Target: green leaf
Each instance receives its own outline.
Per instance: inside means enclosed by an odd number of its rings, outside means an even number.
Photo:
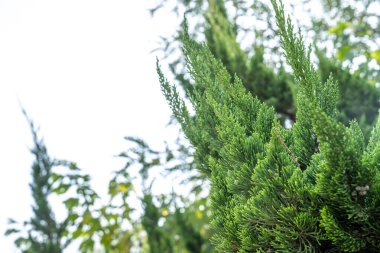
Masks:
[[[78,171],[81,169],[78,168],[76,163],[71,162],[69,165],[69,169],[74,171]]]
[[[110,245],[112,241],[112,235],[110,234],[104,234],[101,239],[101,243],[106,247],[104,248],[108,248]]]
[[[337,22],[339,23],[335,26],[329,29],[328,33],[331,34],[342,35],[345,30],[346,29],[353,26],[351,22]]]
[[[6,230],[4,235],[7,236],[11,235],[11,234],[20,232],[20,230],[13,228],[9,229]]]
[[[80,229],[78,229],[74,231],[72,235],[73,239],[75,239],[79,237],[82,233],[82,230]]]
[[[89,240],[85,240],[81,243],[80,248],[80,250],[83,252],[92,251],[94,247],[94,241],[91,239],[87,239]]]
[[[22,244],[23,245],[24,243],[24,245],[28,243],[29,241],[28,239],[21,237],[15,240],[15,242],[16,246],[20,248]]]
[[[55,182],[63,179],[63,176],[55,173],[51,173],[50,176],[50,177],[52,180],[52,184],[55,183]]]
[[[124,193],[126,193],[128,191],[128,187],[127,184],[123,183],[120,183],[118,187],[118,191]]]
[[[153,159],[151,163],[152,166],[159,165],[160,163],[160,159],[156,158],[157,159]]]
[[[377,50],[372,52],[371,52],[370,56],[377,61],[378,64],[380,64],[380,49]]]
[[[74,223],[75,223],[75,222],[79,217],[79,215],[75,213],[73,213],[69,214],[69,217],[68,217],[71,222]]]
[[[345,45],[339,48],[337,53],[336,56],[338,59],[342,61],[346,59],[347,54],[349,53],[352,48],[352,47],[348,45]]]
[[[83,224],[89,224],[91,222],[92,218],[91,212],[87,209],[83,215]]]
[[[173,153],[169,150],[167,154],[166,161],[167,162],[168,162],[174,158],[174,157]]]
[[[59,195],[63,194],[67,192],[71,185],[67,184],[61,184],[53,190],[53,192]]]
[[[64,203],[65,205],[68,210],[72,210],[75,207],[79,205],[79,200],[76,198],[70,198],[64,201]]]

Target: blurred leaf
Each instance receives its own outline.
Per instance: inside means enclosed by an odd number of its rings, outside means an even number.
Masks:
[[[52,178],[52,183],[56,182],[56,181],[64,179],[63,178],[63,176],[55,173],[51,173],[50,176],[51,180]]]
[[[78,168],[76,163],[72,162],[71,162],[68,167],[69,167],[70,170],[78,171],[81,169]]]
[[[352,23],[350,22],[337,22],[339,23],[335,26],[331,28],[330,28],[328,32],[331,34],[342,35],[345,30],[346,29],[350,27],[352,27]]]
[[[75,207],[79,205],[79,199],[75,198],[70,198],[66,200],[65,199],[64,203],[67,209],[70,211]]]
[[[345,45],[341,47],[338,50],[337,55],[336,55],[338,59],[342,61],[346,59],[346,55],[349,53],[352,48],[352,47],[348,45]]]
[[[200,231],[200,233],[203,237],[206,233],[206,229],[205,228],[201,228]]]
[[[88,239],[86,240],[85,240],[81,243],[80,248],[81,251],[84,252],[88,252],[93,250],[94,246],[94,241],[92,239]]]
[[[376,60],[379,65],[380,63],[380,49],[377,50],[372,52],[371,53],[371,57]]]
[[[120,184],[119,185],[118,190],[123,193],[126,193],[128,190],[128,188],[126,184],[122,183]]]
[[[27,244],[29,241],[25,238],[21,237],[15,240],[15,242],[16,246],[19,247],[24,244]]]
[[[167,154],[166,161],[168,162],[174,158],[174,157],[173,153],[169,150],[167,151],[168,153]]]
[[[368,25],[370,24],[365,23],[361,23],[359,24],[354,27],[355,33],[355,35],[359,37],[363,37],[368,35],[368,36],[372,35],[373,32],[370,26]]]
[[[108,188],[108,192],[111,197],[114,197],[117,193],[118,192],[117,189],[117,184],[115,180],[114,179],[110,181],[109,184]]]
[[[107,248],[109,248],[111,244],[112,240],[112,235],[110,234],[104,234],[101,239],[101,243]]]
[[[92,220],[92,216],[91,212],[87,209],[83,215],[83,224],[90,224],[91,220]]]
[[[81,237],[82,231],[81,229],[78,229],[74,231],[72,235],[73,239],[75,239],[79,237],[80,235]]]
[[[52,191],[59,195],[66,193],[70,187],[70,185],[68,184],[59,184],[61,185],[57,185],[59,186]]]
[[[20,232],[20,230],[13,228],[9,229],[6,230],[4,235],[7,236],[11,234]]]
[[[68,218],[69,218],[70,221],[75,222],[77,218],[78,220],[79,216],[79,215],[75,213],[71,213]]]
[[[203,212],[202,211],[198,209],[197,211],[196,209],[195,215],[197,219],[202,219],[203,217]]]
[[[160,159],[158,158],[154,159],[153,159],[151,163],[152,166],[159,165],[160,163]]]
[[[14,219],[10,218],[9,218],[7,222],[9,224],[13,224],[17,223]]]

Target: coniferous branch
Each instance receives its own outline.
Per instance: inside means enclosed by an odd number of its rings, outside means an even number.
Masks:
[[[357,123],[352,123],[348,129],[336,120],[337,86],[330,78],[323,84],[310,59],[310,50],[306,51],[302,36],[294,33],[290,18],[285,19],[283,4],[272,1],[275,11],[285,54],[299,84],[297,99],[297,116],[295,126],[291,129],[287,130],[279,126],[273,111],[247,93],[238,77],[232,78],[220,62],[214,58],[207,46],[198,44],[186,36],[184,42],[184,50],[190,75],[194,82],[194,91],[190,100],[195,110],[194,120],[192,126],[182,125],[187,136],[195,147],[200,164],[210,169],[211,193],[212,226],[215,231],[213,239],[217,250],[224,252],[364,252],[374,252],[378,250],[379,227],[376,223],[379,198],[375,196],[379,189],[379,173],[374,161],[376,151],[364,154],[364,140],[363,135]]]
[[[301,168],[301,166],[297,159],[295,155],[286,144],[282,137],[275,128],[274,131],[274,132],[277,137],[280,141],[283,146],[291,156],[293,161],[297,166],[297,167]]]

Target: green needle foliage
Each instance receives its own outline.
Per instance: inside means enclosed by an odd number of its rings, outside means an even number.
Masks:
[[[371,81],[372,78],[364,77],[362,72],[358,71],[351,73],[349,69],[342,67],[342,65],[339,61],[332,59],[328,59],[325,55],[318,51],[319,66],[319,70],[322,80],[327,80],[330,74],[334,76],[334,80],[338,82],[340,98],[337,105],[339,111],[337,116],[338,120],[347,125],[353,118],[357,120],[367,140],[370,135],[371,129],[375,122],[378,114],[378,108],[380,108],[380,96],[379,89],[375,87]]]
[[[254,25],[249,31],[245,31],[236,21],[236,17],[225,10],[229,1],[209,0],[204,2],[205,7],[204,14],[204,23],[202,28],[203,34],[196,33],[194,37],[204,37],[207,45],[214,56],[221,61],[231,75],[237,75],[247,90],[269,106],[273,106],[282,124],[293,124],[295,120],[296,104],[295,98],[297,88],[291,75],[286,72],[282,60],[276,52],[280,41],[271,34],[266,34],[267,32],[272,33],[274,29],[271,24],[273,15],[266,4],[258,1],[252,7],[252,14],[240,4],[236,5],[233,12],[239,13],[239,17],[243,16],[248,17],[256,23],[262,23],[264,18],[268,30],[263,32],[259,25]],[[357,119],[364,131],[365,139],[369,138],[370,129],[375,123],[377,112],[372,109],[380,107],[380,93],[374,84],[378,83],[374,71],[369,69],[367,61],[359,66],[359,71],[353,71],[352,65],[350,68],[343,67],[339,60],[331,59],[325,56],[332,54],[323,46],[319,46],[320,42],[339,43],[327,36],[321,36],[326,32],[316,25],[321,18],[313,17],[313,13],[309,11],[315,26],[311,28],[317,34],[312,38],[316,47],[321,48],[318,57],[322,81],[326,81],[331,72],[339,87],[340,100],[338,104],[339,114],[338,120],[346,124],[351,120]],[[187,79],[187,74],[180,71],[178,67],[185,60],[179,59],[170,64],[170,68],[179,83],[188,93],[192,93],[192,81]],[[255,36],[251,46],[245,50],[238,37],[251,36]],[[345,11],[336,7],[327,11],[326,18],[337,13],[344,16]],[[363,13],[363,19],[367,19],[368,13]],[[367,45],[372,43],[368,40]]]
[[[289,119],[294,121],[294,110],[292,94],[292,88],[293,84],[290,75],[286,73],[282,66],[276,74],[273,69],[265,64],[264,59],[264,48],[258,44],[254,46],[254,54],[251,56],[243,50],[237,40],[237,32],[233,25],[229,19],[226,11],[224,1],[208,0],[209,6],[205,14],[206,24],[206,28],[205,32],[206,42],[210,50],[217,59],[220,59],[230,74],[236,74],[241,80],[246,89],[271,106],[274,106],[282,120]]]
[[[274,109],[261,101],[246,89],[238,76],[231,76],[220,60],[216,59],[208,47],[197,43],[188,36],[186,29],[183,38],[187,68],[194,86],[189,99],[196,115],[192,115],[175,87],[167,82],[158,64],[158,73],[163,93],[191,144],[196,148],[195,158],[200,171],[208,175],[211,182],[211,224],[214,231],[213,241],[217,251],[224,252],[380,252],[380,197],[379,151],[380,121],[372,130],[369,142],[365,142],[362,131],[355,120],[346,126],[338,121],[339,88],[332,75],[324,82],[311,61],[311,49],[306,49],[301,33],[295,34],[291,19],[285,17],[283,3],[272,0],[277,22],[278,32],[287,62],[291,66],[297,87],[295,102],[297,108],[294,126],[290,129],[283,128],[276,116]]]

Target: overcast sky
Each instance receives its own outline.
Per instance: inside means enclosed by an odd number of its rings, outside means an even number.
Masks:
[[[0,253],[17,252],[11,241],[3,236],[6,226],[6,221],[10,217],[20,221],[26,219],[30,216],[31,199],[28,184],[30,180],[30,167],[33,158],[27,149],[32,146],[30,131],[20,109],[19,101],[39,127],[52,157],[76,161],[84,170],[92,175],[95,189],[104,193],[112,171],[120,168],[123,162],[113,157],[128,147],[122,137],[129,135],[141,136],[157,147],[161,145],[166,135],[171,135],[164,129],[169,119],[169,110],[161,94],[155,71],[155,55],[149,52],[157,46],[158,36],[168,36],[176,27],[176,17],[172,15],[162,15],[152,20],[147,10],[150,1],[108,0],[0,0],[0,184]]]

